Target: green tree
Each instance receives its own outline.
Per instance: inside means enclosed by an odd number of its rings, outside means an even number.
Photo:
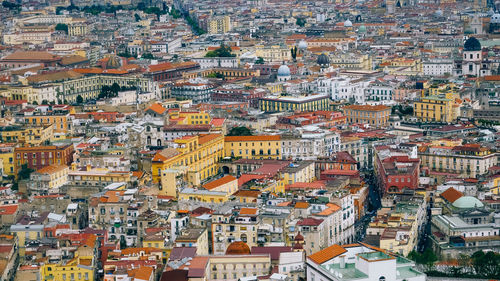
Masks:
[[[136,23],[137,22],[141,21],[141,17],[136,13],[134,15]]]
[[[421,263],[426,266],[428,270],[432,269],[434,265],[434,264],[438,259],[434,252],[429,248],[427,248],[423,253]]]
[[[58,23],[55,28],[55,30],[64,31],[67,35],[68,33],[68,26],[67,24],[59,23]]]
[[[110,89],[112,93],[112,96],[117,96],[117,95],[120,90],[120,86],[115,82],[116,83],[113,83]]]
[[[236,55],[231,53],[231,49],[230,47],[223,44],[221,44],[219,48],[215,49],[214,51],[210,51],[206,53],[205,57],[235,57]]]
[[[251,136],[252,134],[252,130],[246,127],[242,126],[240,127],[235,127],[231,128],[229,134],[228,132],[228,136]]]
[[[47,105],[49,103],[48,100],[42,100],[42,104],[41,102],[42,105]]]
[[[120,249],[122,249],[122,250],[128,247],[127,246],[126,240],[124,235],[121,235],[120,238]]]
[[[31,173],[34,172],[34,169],[29,168],[26,163],[21,166],[21,170],[18,173],[18,178],[21,179],[29,179]]]
[[[297,46],[293,47],[291,49],[291,55],[294,61],[296,61],[297,53]]]
[[[264,64],[264,59],[262,57],[258,57],[256,61],[255,60],[255,64]]]
[[[82,96],[80,95],[78,95],[76,99],[76,103],[78,104],[82,104],[84,101]]]
[[[141,57],[141,58],[148,59],[156,59],[154,55],[150,53],[144,53]]]
[[[303,18],[297,18],[296,21],[296,25],[301,26],[299,27],[304,27],[306,23],[306,20]]]
[[[473,253],[471,257],[471,262],[475,272],[477,275],[482,276],[489,278],[500,279],[500,254],[492,251],[485,252],[481,251],[476,251],[478,252]]]

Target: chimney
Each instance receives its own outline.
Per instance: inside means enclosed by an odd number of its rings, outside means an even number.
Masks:
[[[345,268],[345,255],[341,255],[343,256],[340,256],[340,268],[343,269]]]

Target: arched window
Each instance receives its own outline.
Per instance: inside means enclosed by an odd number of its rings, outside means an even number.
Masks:
[[[162,143],[160,138],[159,140],[158,138],[157,142],[157,146],[161,146],[162,144],[160,143]]]
[[[146,129],[147,132],[150,132],[151,131],[151,127],[149,126],[147,126]]]
[[[386,278],[383,276],[382,275],[379,279],[379,281],[386,281]]]
[[[147,136],[147,145],[151,145],[151,137],[149,136]]]

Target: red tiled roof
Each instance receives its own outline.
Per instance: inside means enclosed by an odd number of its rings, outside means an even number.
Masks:
[[[237,180],[234,176],[228,175],[226,176],[221,178],[210,182],[202,186],[204,189],[211,190],[220,186]]]
[[[342,254],[347,252],[347,250],[340,246],[336,244],[331,246],[313,254],[308,257],[310,259],[314,262],[318,264],[321,264],[338,256]]]
[[[458,199],[463,196],[463,193],[459,191],[458,191],[452,187],[449,188],[439,195],[447,201],[451,203],[455,202]]]

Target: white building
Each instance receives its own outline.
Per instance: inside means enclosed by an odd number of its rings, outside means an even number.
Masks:
[[[446,74],[453,74],[454,63],[452,60],[442,59],[435,59],[433,60],[428,60],[423,62],[423,74],[427,76],[443,76]]]
[[[426,275],[415,269],[413,262],[404,258],[391,255],[377,248],[361,243],[342,247],[336,244],[322,250],[307,257],[306,262],[306,271],[307,281],[342,281],[346,280],[367,281],[400,281],[404,280],[411,281],[426,281]]]
[[[333,132],[317,130],[309,130],[311,131],[304,130],[295,135],[287,137],[283,135],[282,142],[282,155],[283,159],[290,159],[313,160],[317,159],[318,156],[329,156],[333,153],[339,151],[340,147],[340,136],[337,132]]]
[[[193,58],[192,60],[200,64],[200,68],[202,69],[219,68],[236,68],[239,66],[237,57],[204,57],[202,58]]]
[[[318,79],[317,82],[318,92],[322,94],[327,94],[335,101],[345,100],[361,104],[365,103],[365,91],[367,87],[369,82],[365,80],[361,79],[356,79],[336,77],[328,78]]]

